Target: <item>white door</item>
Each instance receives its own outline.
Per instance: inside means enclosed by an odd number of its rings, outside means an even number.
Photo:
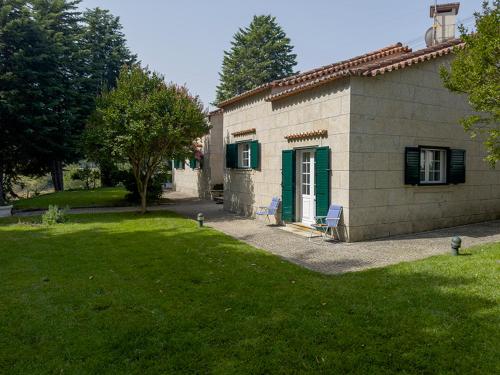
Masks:
[[[301,206],[301,222],[306,225],[314,224],[316,212],[315,192],[314,159],[314,151],[308,150],[301,152],[300,163],[300,195],[299,202]]]

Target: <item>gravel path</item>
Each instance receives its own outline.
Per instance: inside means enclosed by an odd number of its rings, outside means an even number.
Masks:
[[[327,274],[334,274],[357,271],[372,268],[381,267],[406,261],[411,261],[425,258],[431,256],[450,252],[451,237],[458,234],[462,239],[462,246],[467,247],[490,242],[500,242],[500,220],[401,236],[396,236],[384,239],[353,243],[333,242],[324,242],[321,238],[316,238],[311,241],[304,237],[267,225],[261,221],[240,217],[222,210],[222,206],[210,202],[198,200],[186,200],[181,203],[172,205],[168,209],[191,218],[195,218],[198,212],[203,212],[207,225],[254,246],[268,251],[290,261],[315,271]]]
[[[500,220],[432,231],[409,235],[397,236],[384,239],[354,243],[326,242],[317,237],[310,241],[306,238],[283,230],[274,226],[268,226],[263,222],[242,217],[223,211],[222,206],[213,202],[187,197],[179,193],[173,192],[167,196],[175,203],[150,207],[151,211],[169,210],[194,219],[200,211],[204,214],[207,225],[258,248],[264,249],[289,261],[315,271],[327,274],[336,274],[361,270],[421,259],[431,256],[450,252],[450,241],[452,236],[459,235],[462,239],[462,247],[468,247],[489,242],[500,242]],[[73,209],[70,213],[136,212],[136,207]],[[21,213],[20,215],[28,215],[31,213]]]

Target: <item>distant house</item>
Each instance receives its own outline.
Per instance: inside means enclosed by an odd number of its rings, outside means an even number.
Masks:
[[[195,146],[197,150],[189,160],[173,160],[173,190],[184,192],[189,195],[209,199],[211,190],[218,185],[222,185],[224,180],[224,164],[222,128],[222,111],[218,110],[210,113],[208,118],[211,128],[209,134],[200,139]]]
[[[463,43],[454,37],[454,22],[458,7],[457,3],[440,5],[434,10],[442,28],[436,28],[427,48],[415,51],[399,43],[346,60],[263,85],[221,103],[222,119],[221,145],[207,150],[207,154],[224,152],[224,204],[226,210],[253,216],[257,207],[269,204],[274,195],[282,198],[279,222],[313,224],[316,216],[325,215],[331,202],[342,205],[341,237],[347,241],[357,241],[500,218],[500,169],[493,170],[484,162],[485,152],[481,139],[471,139],[459,125],[459,119],[472,113],[466,97],[451,93],[443,87],[439,74],[440,66],[450,64],[453,48],[463,48]]]

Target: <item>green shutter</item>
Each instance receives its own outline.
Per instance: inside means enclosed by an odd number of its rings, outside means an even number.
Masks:
[[[405,184],[410,185],[418,185],[420,182],[420,151],[418,147],[405,147],[405,174],[404,178]]]
[[[330,205],[330,147],[317,147],[315,155],[315,182],[316,204],[316,216],[326,216]]]
[[[238,145],[236,144],[227,144],[226,147],[226,167],[229,168],[237,168],[238,166]]]
[[[461,183],[465,183],[465,150],[457,149],[451,149],[448,153],[448,183],[455,184]]]
[[[283,150],[282,153],[282,221],[294,221],[295,215],[295,150]]]
[[[180,169],[181,167],[181,161],[177,159],[174,161],[174,165],[175,169]]]
[[[189,161],[189,164],[191,169],[195,169],[196,167],[196,160],[195,158],[191,158]]]
[[[259,169],[260,165],[260,145],[258,141],[252,141],[250,144],[251,165],[252,170],[253,169]]]

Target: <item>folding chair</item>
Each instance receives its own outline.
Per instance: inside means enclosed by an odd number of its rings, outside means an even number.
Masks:
[[[280,198],[278,197],[273,197],[270,205],[268,206],[263,206],[259,207],[257,213],[256,211],[256,215],[266,215],[267,220],[270,222],[270,216],[274,216],[276,213],[278,209],[280,202]]]
[[[330,232],[330,238],[333,239],[334,231],[335,229],[336,234],[339,239],[338,226],[342,211],[342,206],[336,205],[331,205],[326,216],[317,216],[315,219],[316,223],[311,226],[322,233],[323,238],[326,239],[328,235],[328,232]],[[311,235],[310,239],[312,237],[312,233]]]

